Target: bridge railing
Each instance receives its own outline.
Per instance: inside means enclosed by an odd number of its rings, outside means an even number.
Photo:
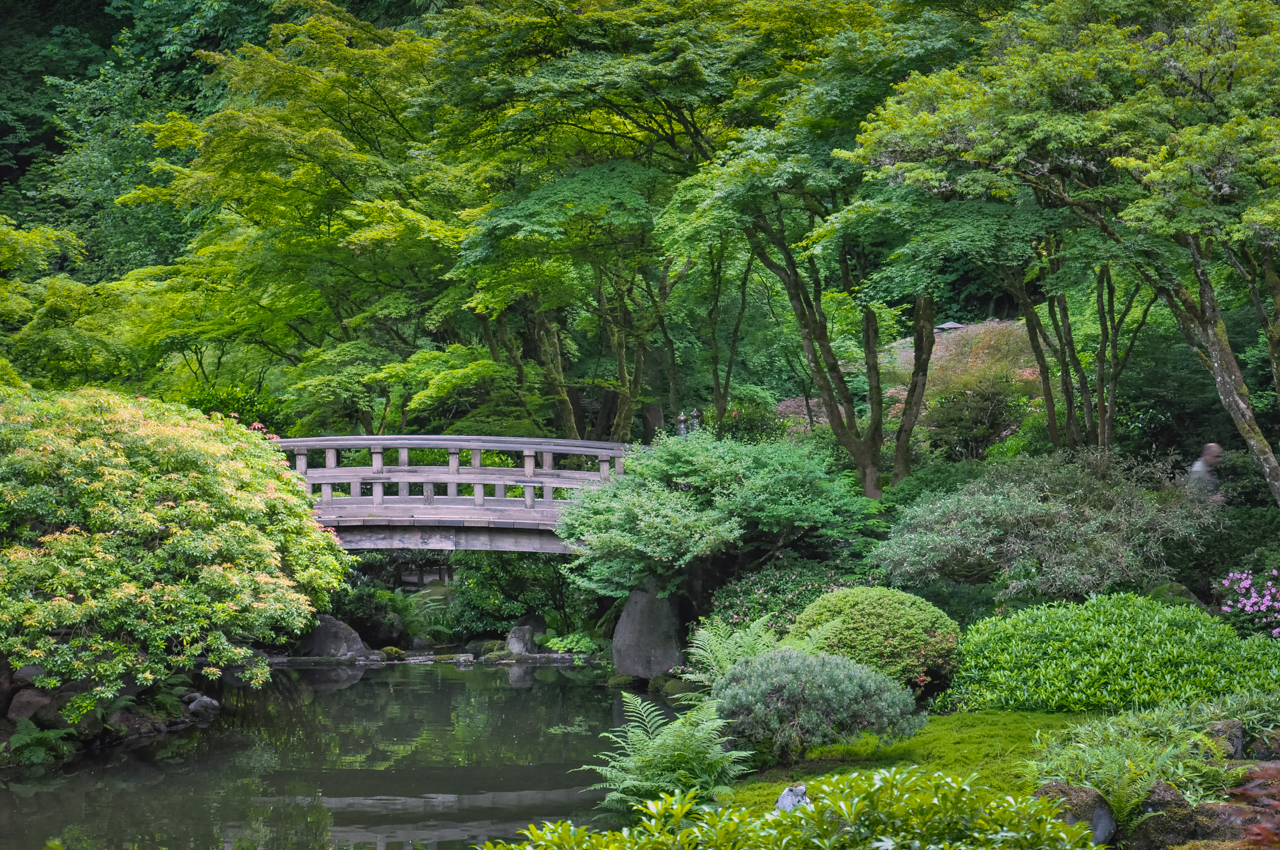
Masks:
[[[627,444],[546,439],[457,436],[376,436],[372,437],[327,437],[280,439],[277,445],[294,458],[293,467],[313,487],[320,487],[320,510],[326,513],[377,506],[381,516],[410,515],[422,506],[554,510],[566,491],[601,485],[612,474],[623,473],[623,458],[630,448]],[[412,450],[431,449],[447,451],[447,465],[411,465]],[[497,452],[524,462],[516,467],[484,465],[483,452]],[[340,466],[343,454],[369,451],[370,466]],[[584,457],[586,469],[556,468],[556,457]],[[308,452],[324,451],[324,467],[309,466]],[[334,492],[335,485],[348,485],[350,495]],[[459,487],[473,490],[469,495],[460,496]],[[462,452],[469,453],[468,464],[462,464]],[[509,496],[511,490],[519,490],[519,496]]]

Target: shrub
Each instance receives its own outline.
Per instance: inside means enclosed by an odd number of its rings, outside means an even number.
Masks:
[[[825,595],[806,608],[796,623],[794,632],[798,637],[832,623],[819,645],[829,652],[840,655],[884,673],[899,682],[917,688],[950,675],[959,638],[959,626],[939,609],[918,597],[891,588],[861,587],[839,590]]]
[[[925,427],[931,444],[941,450],[949,460],[956,462],[980,460],[986,457],[987,450],[1012,432],[1027,414],[1028,406],[1019,386],[1011,381],[992,380],[970,389],[943,396],[933,401],[920,423]]]
[[[721,734],[728,723],[718,717],[716,703],[707,700],[673,720],[668,720],[662,709],[638,696],[623,691],[625,723],[619,732],[602,733],[601,737],[615,742],[617,750],[599,754],[606,763],[602,766],[587,765],[578,770],[596,770],[604,779],[588,790],[605,789],[610,791],[600,806],[622,812],[629,812],[636,806],[668,794],[684,791],[700,791],[710,797],[726,793],[732,781],[748,770],[742,763],[750,753],[726,749],[727,738]]]
[[[697,848],[701,850],[739,850],[743,848],[770,848],[868,850],[875,848],[1000,848],[1004,850],[1092,850],[1090,824],[1066,824],[1056,818],[1058,807],[1048,800],[1000,795],[968,781],[907,768],[823,778],[810,782],[806,791],[814,806],[761,815],[730,808],[711,810],[698,806],[696,794],[670,795],[644,806],[640,826],[623,832],[596,832],[564,821],[531,828],[521,833],[529,840],[515,845],[487,843],[484,850],[544,850],[649,850],[653,848]]]
[[[1086,721],[1063,733],[1047,736],[1029,767],[1038,783],[1053,782],[1096,788],[1106,798],[1122,830],[1129,830],[1142,816],[1139,808],[1154,784],[1161,780],[1175,786],[1193,806],[1204,800],[1217,800],[1242,780],[1247,769],[1226,763],[1229,756],[1207,735],[1213,722],[1244,719],[1246,744],[1259,734],[1280,723],[1280,696],[1272,694],[1233,695],[1214,702],[1186,705],[1174,704]]]
[[[268,677],[267,666],[246,647],[250,642],[279,643],[307,628],[317,607],[323,610],[350,563],[335,537],[315,522],[308,493],[270,441],[226,419],[208,419],[185,407],[131,398],[97,389],[67,394],[0,393],[0,651],[15,667],[33,663],[45,671],[38,685],[51,689],[66,681],[87,679],[95,687],[71,703],[70,717],[117,693],[127,678],[149,685],[206,657],[213,677],[223,665],[248,664],[243,678],[258,684]]]
[[[1222,601],[1221,608],[1224,618],[1243,633],[1260,633],[1280,638],[1280,554],[1271,550],[1257,549],[1254,558],[1254,569],[1243,569],[1231,572],[1221,580],[1218,591]]]
[[[943,704],[963,709],[992,708],[1075,711],[1102,709],[1115,711],[1170,702],[1197,702],[1235,691],[1270,690],[1280,674],[1280,650],[1272,639],[1255,637],[1242,641],[1231,627],[1194,606],[1171,606],[1130,593],[1096,597],[1083,604],[1057,603],[1026,609],[1004,618],[983,620],[968,629],[961,644],[961,662]]]
[[[569,568],[575,584],[597,595],[623,597],[654,579],[663,595],[683,589],[687,574],[695,570],[709,593],[734,571],[787,547],[799,552],[836,551],[870,544],[869,530],[881,528],[876,504],[826,468],[825,459],[785,440],[752,444],[716,439],[704,429],[684,438],[657,438],[650,450],[627,455],[625,476],[613,476],[604,486],[581,491],[581,498],[562,510],[558,533],[582,554]]]
[[[742,745],[749,746],[766,757],[788,764],[802,757],[811,748],[867,732],[889,739],[908,737],[923,727],[926,718],[914,715],[915,701],[909,692],[883,674],[839,656],[805,654],[787,647],[736,663],[712,689],[712,699],[718,701],[720,714],[729,720],[728,732]]]
[[[1171,463],[1139,462],[1094,449],[1039,457],[1020,456],[988,466],[987,475],[952,493],[923,499],[902,511],[890,537],[869,558],[887,572],[893,585],[926,585],[940,578],[969,583],[997,580],[1004,585],[1008,596],[1034,592],[1053,598],[1081,597],[1126,584],[1148,584],[1168,577],[1164,550],[1174,543],[1194,541],[1196,533],[1217,523],[1213,505],[1173,485]]]
[[[397,645],[426,634],[426,625],[418,607],[414,604],[413,597],[405,595],[402,590],[392,591],[374,583],[361,583],[353,585],[345,585],[333,594],[333,615],[349,625],[371,646]]]
[[[467,636],[507,631],[526,615],[541,614],[558,633],[574,632],[589,613],[593,600],[572,584],[566,575],[564,556],[531,553],[458,552],[452,560],[457,572],[451,587],[453,595],[450,605],[450,614],[460,634]]]
[[[770,629],[783,634],[787,633],[805,608],[823,594],[842,588],[857,586],[857,578],[843,574],[837,569],[838,563],[814,561],[800,558],[782,557],[771,560],[765,567],[727,583],[714,592],[709,616],[737,626],[745,625],[764,617]]]

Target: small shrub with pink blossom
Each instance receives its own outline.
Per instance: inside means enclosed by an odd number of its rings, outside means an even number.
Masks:
[[[1222,601],[1221,608],[1224,618],[1244,634],[1257,633],[1268,634],[1272,637],[1280,637],[1280,556],[1259,550],[1255,555],[1254,568],[1233,571],[1220,581],[1218,593]]]
[[[841,571],[842,563],[820,562],[790,557],[782,557],[772,560],[762,569],[739,578],[718,589],[713,595],[711,617],[720,619],[734,626],[743,627],[765,616],[771,630],[783,635],[789,632],[801,612],[820,597],[835,590],[868,583],[856,576]]]

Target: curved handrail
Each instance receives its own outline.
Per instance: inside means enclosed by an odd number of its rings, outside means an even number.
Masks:
[[[373,436],[335,436],[279,439],[276,443],[282,450],[291,451],[336,448],[340,449],[453,448],[504,451],[528,451],[543,453],[619,456],[632,449],[631,445],[624,443],[538,438],[502,437],[459,435],[377,435]]]

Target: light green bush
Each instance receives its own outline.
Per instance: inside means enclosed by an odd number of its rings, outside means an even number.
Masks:
[[[247,664],[243,677],[258,684],[269,675],[264,660],[252,656],[249,643],[279,643],[305,629],[347,571],[350,560],[334,536],[316,522],[305,487],[270,441],[229,420],[206,418],[192,409],[91,389],[63,395],[0,390],[0,653],[15,666],[35,664],[45,671],[39,686],[52,689],[69,680],[88,680],[94,689],[76,698],[66,713],[77,716],[118,692],[128,678],[147,685],[206,659],[212,676],[224,665]]]
[[[597,771],[604,779],[589,790],[605,789],[609,791],[601,807],[629,813],[637,806],[666,794],[698,790],[709,798],[728,792],[730,783],[749,770],[742,762],[749,756],[748,752],[729,750],[723,732],[728,723],[717,716],[717,704],[705,701],[670,721],[662,709],[638,696],[624,692],[622,696],[626,721],[619,732],[606,732],[600,736],[617,744],[617,750],[600,754],[605,763],[601,766],[588,765],[578,769]]]
[[[1058,603],[1030,608],[1006,617],[979,621],[966,632],[961,647],[962,662],[943,701],[948,707],[1078,711],[1101,709],[1113,711],[1171,703],[1192,703],[1234,692],[1273,690],[1280,679],[1280,643],[1257,636],[1242,641],[1231,627],[1194,606],[1170,606],[1131,593],[1096,597],[1082,604]]]
[[[741,746],[750,747],[765,758],[789,763],[803,757],[809,749],[868,732],[889,739],[908,737],[923,727],[926,717],[915,715],[915,700],[907,690],[883,674],[839,656],[806,654],[784,647],[735,664],[712,688],[712,699],[719,702],[719,714],[730,721],[727,730]]]
[[[959,639],[959,626],[937,608],[921,598],[894,589],[877,587],[860,587],[838,590],[821,597],[800,614],[792,634],[801,637],[820,628],[828,629],[818,644],[825,650],[878,670],[908,686],[920,688],[932,681],[946,679],[951,672]]]
[[[548,823],[522,832],[527,840],[516,845],[487,843],[484,849],[515,848],[522,850],[771,850],[886,850],[892,848],[967,848],[985,850],[1092,850],[1090,825],[1062,823],[1055,816],[1059,808],[1048,800],[1000,795],[968,781],[911,769],[895,769],[878,772],[824,777],[807,785],[813,807],[761,815],[730,808],[711,810],[699,807],[696,795],[673,795],[644,806],[640,826],[621,832],[598,832],[566,822]]]

